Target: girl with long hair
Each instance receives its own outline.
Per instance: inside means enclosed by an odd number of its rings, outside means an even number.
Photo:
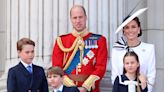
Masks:
[[[137,54],[133,51],[130,51],[126,52],[126,53],[123,58],[123,74],[116,77],[116,79],[115,79],[112,92],[146,92],[148,91],[147,86],[147,80],[145,75],[139,72],[140,67],[139,60]]]

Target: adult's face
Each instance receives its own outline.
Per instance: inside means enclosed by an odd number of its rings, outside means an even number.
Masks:
[[[125,32],[123,32],[125,36],[127,39],[128,40],[134,40],[138,39],[138,35],[140,32],[140,28],[135,20],[133,20],[127,24],[124,28],[123,31]]]
[[[71,11],[71,15],[70,16],[73,27],[73,28],[79,32],[83,31],[86,27],[86,23],[87,17],[84,13],[84,10],[80,7],[76,6],[72,8]]]

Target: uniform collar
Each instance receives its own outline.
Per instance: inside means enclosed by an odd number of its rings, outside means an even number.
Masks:
[[[72,34],[73,36],[78,37],[78,36],[83,37],[89,34],[89,32],[87,28],[86,27],[83,31],[79,32],[77,30],[73,29]]]

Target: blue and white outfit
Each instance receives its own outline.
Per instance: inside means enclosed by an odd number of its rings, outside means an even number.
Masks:
[[[141,42],[138,46],[132,47],[129,48],[126,44],[124,40],[117,42],[112,49],[111,59],[112,67],[112,71],[111,69],[112,74],[111,78],[112,80],[112,84],[113,84],[115,79],[118,75],[122,75],[123,73],[123,58],[125,54],[127,51],[128,50],[132,50],[138,55],[140,64],[140,72],[145,74],[148,80],[148,92],[152,92],[152,88],[154,84],[155,80],[156,73],[155,60],[155,53],[154,46],[153,44],[149,44],[147,43]]]

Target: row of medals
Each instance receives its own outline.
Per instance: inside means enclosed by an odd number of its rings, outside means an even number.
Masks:
[[[85,49],[94,49],[98,48],[97,40],[86,40],[85,43]]]
[[[97,40],[86,40],[85,43],[85,49],[94,49],[98,48]],[[82,64],[80,63],[79,62],[77,68],[79,73],[80,71],[81,73],[81,70]]]

